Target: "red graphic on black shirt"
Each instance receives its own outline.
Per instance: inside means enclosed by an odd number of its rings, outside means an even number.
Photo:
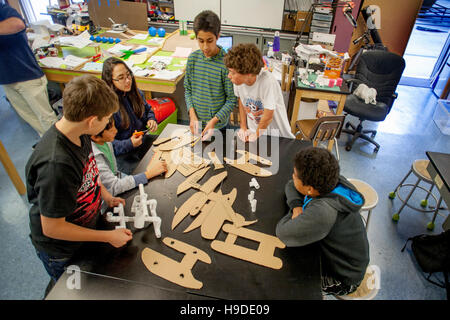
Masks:
[[[97,215],[100,209],[102,201],[101,198],[101,190],[98,181],[99,173],[93,153],[91,152],[88,160],[83,170],[83,181],[77,195],[77,208],[70,217],[70,221],[78,225],[85,226],[90,224]]]

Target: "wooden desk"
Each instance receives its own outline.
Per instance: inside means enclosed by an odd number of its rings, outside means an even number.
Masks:
[[[296,90],[294,103],[292,115],[290,120],[291,130],[292,133],[295,134],[296,128],[295,122],[296,123],[302,97],[323,100],[328,100],[337,101],[338,105],[336,111],[336,115],[342,114],[344,107],[347,95],[350,94],[348,87],[344,80],[341,87],[339,91],[333,91],[332,89],[325,87],[317,88],[313,88],[307,87],[303,85],[299,85],[298,80],[298,77],[295,78],[295,86]],[[331,150],[335,140],[330,140],[328,144],[328,150]]]
[[[283,267],[278,270],[267,268],[214,251],[211,247],[211,241],[202,238],[199,229],[186,233],[182,233],[196,217],[187,216],[173,231],[171,227],[175,206],[179,208],[196,190],[190,189],[177,197],[176,192],[177,186],[187,178],[176,172],[168,179],[159,177],[152,180],[144,187],[150,199],[157,199],[157,214],[162,220],[161,231],[163,236],[157,240],[152,226],[139,230],[133,230],[133,224],[127,224],[133,233],[133,239],[124,248],[116,249],[107,244],[95,244],[80,257],[75,259],[71,263],[79,266],[82,272],[87,272],[105,277],[110,277],[152,287],[157,299],[175,299],[181,294],[198,295],[209,298],[249,300],[292,299],[322,299],[320,273],[320,251],[317,243],[303,247],[276,249],[274,255],[283,260]],[[282,162],[276,174],[266,178],[257,178],[260,188],[254,194],[258,202],[256,212],[252,214],[248,199],[250,175],[224,164],[228,175],[219,188],[225,194],[237,187],[238,193],[232,208],[249,220],[259,219],[256,223],[247,228],[275,236],[276,223],[288,212],[284,192],[285,183],[291,178],[292,172],[291,160],[298,150],[310,146],[310,142],[281,138],[279,142],[279,158]],[[193,276],[204,284],[199,290],[185,288],[163,279],[149,272],[141,260],[141,251],[148,247],[180,262],[183,255],[166,246],[161,240],[165,237],[170,237],[182,241],[206,252],[212,260],[211,264],[197,262],[192,270]],[[106,286],[102,278],[87,278],[82,281],[90,281],[85,286],[93,290],[108,291],[107,296],[112,295],[111,291],[116,290],[114,286]],[[69,298],[64,285],[57,285],[65,279],[61,278],[51,293],[52,298]],[[121,195],[126,199],[125,213],[129,216],[133,198],[139,191],[135,189]],[[142,172],[153,153],[151,148],[134,172]],[[167,136],[177,128],[188,128],[188,126],[169,124],[160,135]],[[237,244],[255,249],[255,242],[239,237]],[[224,171],[210,169],[199,183],[207,181],[210,177]],[[70,298],[78,299],[90,297],[83,294],[78,292]],[[221,230],[215,239],[224,240],[227,234]],[[127,299],[126,291],[121,295]],[[158,287],[161,291],[161,296],[157,291]],[[223,143],[230,146],[230,141]],[[98,285],[90,282],[97,281]],[[116,293],[117,298],[122,294]]]
[[[135,77],[138,88],[143,91],[147,99],[151,98],[151,91],[171,94],[175,92],[177,83],[184,77],[184,72],[174,80],[169,80],[157,79],[150,77]],[[41,66],[42,69],[49,81],[53,81],[61,84],[63,90],[63,84],[67,83],[75,77],[87,74],[91,74],[101,79],[101,72],[88,71],[57,68],[52,68]],[[77,55],[77,53],[81,53],[80,57],[85,57],[94,55],[95,47],[86,47],[85,49],[91,49],[88,54],[82,53],[83,49],[70,48],[69,54]],[[166,40],[177,35],[178,30],[168,35]],[[131,44],[138,45],[146,42],[134,40]],[[130,39],[128,40],[122,40],[125,46],[129,40],[130,41],[134,39]],[[136,33],[145,33],[142,31],[132,30]],[[152,55],[156,54],[161,49],[157,49]],[[101,44],[101,46],[113,46],[108,44]],[[77,52],[73,54],[71,51]]]
[[[431,152],[427,151],[426,153],[430,161],[429,165],[427,166],[427,170],[430,175],[447,206],[448,209],[450,206],[450,154],[444,153],[435,152]],[[450,216],[447,217],[443,224],[443,229],[446,230],[450,229]]]
[[[20,195],[24,195],[26,192],[26,188],[14,165],[9,156],[2,142],[0,140],[0,160],[2,163],[9,177]]]

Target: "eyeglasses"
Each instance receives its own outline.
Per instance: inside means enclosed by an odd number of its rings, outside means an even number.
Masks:
[[[132,79],[133,75],[131,72],[127,72],[125,76],[124,75],[120,75],[117,79],[112,79],[112,80],[120,82],[124,82],[127,79]]]

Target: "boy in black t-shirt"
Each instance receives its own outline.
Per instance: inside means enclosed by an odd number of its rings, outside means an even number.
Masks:
[[[101,79],[89,75],[75,78],[67,85],[63,93],[64,109],[64,116],[51,127],[43,136],[30,157],[25,168],[28,200],[32,204],[29,214],[30,218],[31,240],[53,282],[60,277],[69,260],[82,243],[90,241],[110,243],[113,247],[122,247],[133,237],[129,229],[120,229],[104,231],[95,229],[103,199],[110,207],[116,206],[120,203],[125,203],[124,199],[113,197],[101,183],[91,145],[90,136],[95,135],[103,130],[114,112],[118,111],[118,98],[111,88]]]

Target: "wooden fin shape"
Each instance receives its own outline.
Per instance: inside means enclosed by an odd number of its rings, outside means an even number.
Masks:
[[[209,167],[207,167],[199,170],[189,177],[178,186],[177,191],[177,195],[178,195],[191,188],[201,189],[200,188],[202,187],[197,182],[204,176],[209,169]]]
[[[142,261],[148,270],[154,274],[171,282],[187,288],[196,289],[201,289],[204,284],[193,277],[192,273],[192,269],[198,260],[208,264],[211,264],[211,259],[207,253],[197,248],[172,238],[167,237],[162,240],[166,245],[176,250],[185,254],[181,262],[176,261],[160,253],[149,248],[142,249],[141,257]]]
[[[225,224],[222,229],[228,233],[227,237],[224,241],[216,240],[212,241],[211,245],[212,249],[224,254],[260,265],[274,269],[280,269],[283,264],[281,259],[274,256],[275,248],[285,248],[285,244],[276,237],[245,228],[237,228],[230,224]],[[258,250],[254,250],[234,244],[238,236],[259,242]]]
[[[227,172],[225,171],[213,176],[204,184],[202,186],[200,189],[202,191],[206,194],[208,195],[209,193],[213,192],[216,187],[226,178],[227,174]]]
[[[224,168],[224,166],[217,156],[214,151],[210,152],[209,151],[208,155],[214,165],[214,168],[215,170]]]
[[[210,213],[214,207],[215,203],[211,201],[208,201],[202,208],[200,212],[193,222],[182,232],[186,233],[191,231],[201,226],[202,224],[206,218]]]
[[[193,210],[198,212],[201,208],[206,202],[207,201],[207,197],[204,193],[200,192],[196,192],[185,202],[183,204],[176,212],[172,222],[172,230]]]

